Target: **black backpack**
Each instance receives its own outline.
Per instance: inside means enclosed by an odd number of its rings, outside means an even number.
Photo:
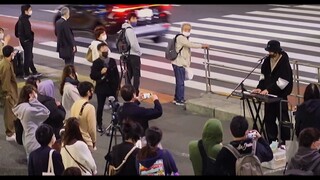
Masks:
[[[168,45],[165,52],[165,58],[172,61],[176,59],[178,55],[181,51],[184,48],[182,47],[177,53],[176,48],[176,40],[179,35],[183,35],[181,34],[177,34],[173,39],[168,42]]]
[[[116,46],[119,53],[124,54],[129,52],[131,48],[130,43],[126,36],[126,29],[130,28],[132,27],[128,27],[126,28],[122,28],[120,31],[118,36],[116,40]]]
[[[206,176],[215,175],[214,173],[215,169],[215,164],[216,160],[208,156],[204,148],[202,139],[198,141],[198,147],[201,155],[202,161],[202,176]]]

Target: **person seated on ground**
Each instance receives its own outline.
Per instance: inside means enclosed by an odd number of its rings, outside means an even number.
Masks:
[[[67,168],[63,171],[62,176],[79,176],[83,175],[81,173],[81,169],[78,167],[72,166]]]
[[[315,83],[310,83],[306,88],[304,94],[304,102],[301,104],[297,106],[297,110],[295,116],[295,121],[296,119],[295,126],[295,133],[298,138],[299,133],[305,128],[310,127],[314,127],[320,130],[320,119],[319,121],[320,115],[320,90],[319,86]]]
[[[257,140],[255,154],[259,159],[261,163],[264,162],[271,161],[273,158],[273,153],[268,143],[261,137],[260,133],[256,130],[250,130],[256,134],[253,138],[248,137],[249,130],[248,129],[249,126],[246,118],[242,116],[235,116],[231,121],[230,126],[230,130],[233,137],[234,137],[230,144],[238,150],[240,154],[244,155],[245,154],[250,154],[252,151],[253,140]],[[216,158],[216,165],[215,163],[216,168],[214,172],[215,175],[231,176],[235,176],[236,172],[235,165],[237,160],[233,153],[225,147],[222,147]]]
[[[222,147],[223,135],[223,130],[222,125],[220,120],[216,119],[209,119],[205,124],[203,128],[202,134],[202,138],[201,139],[203,143],[203,145],[207,155],[212,158],[215,159]],[[202,175],[202,160],[198,145],[199,140],[194,140],[189,143],[189,152],[190,160],[191,160],[195,176],[196,175]]]
[[[320,175],[320,156],[319,152],[320,146],[320,131],[316,128],[310,127],[302,130],[299,135],[299,147],[297,152],[290,160],[288,164],[287,170],[285,172],[286,175],[300,175],[298,174],[294,174],[297,172],[292,170],[300,169],[309,170],[313,172],[314,173],[309,175]]]
[[[49,154],[52,149],[52,145],[55,143],[56,139],[51,126],[46,124],[41,124],[37,129],[35,133],[35,135],[36,139],[41,146],[37,149],[31,152],[29,157],[28,168],[28,175],[37,176],[41,176],[43,172],[47,172],[48,167],[49,155]],[[62,160],[61,154],[57,151],[53,151],[52,155],[52,159],[54,174],[56,175],[60,175],[62,174],[64,170],[64,166]]]
[[[121,126],[121,131],[124,138],[124,141],[120,144],[113,146],[109,158],[110,156],[110,164],[111,164],[116,168],[118,168],[123,161],[125,157],[130,152],[131,152],[124,164],[121,167],[119,171],[116,175],[125,176],[131,175],[135,175],[135,176],[139,175],[136,166],[136,156],[140,149],[136,147],[135,144],[140,138],[143,130],[140,124],[134,121],[127,119],[129,120],[124,120],[124,121]],[[130,151],[134,148],[132,152]]]
[[[55,99],[55,89],[53,81],[50,79],[44,79],[46,80],[41,80],[39,84],[38,85],[38,92],[41,94],[51,97]]]
[[[160,149],[158,146],[162,138],[162,130],[157,127],[153,126],[145,130],[146,140],[147,144],[138,152],[137,157],[136,164],[138,168],[139,175],[159,175],[166,176],[175,175],[179,175],[177,166],[171,154],[168,150]]]

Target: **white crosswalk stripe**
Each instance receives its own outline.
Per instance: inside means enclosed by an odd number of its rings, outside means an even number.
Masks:
[[[189,39],[193,42],[210,44],[215,49],[220,49],[226,51],[210,51],[210,61],[225,68],[214,68],[211,76],[220,79],[231,81],[236,85],[246,76],[247,72],[242,71],[250,71],[257,64],[259,59],[267,54],[264,48],[269,40],[276,39],[280,41],[283,48],[288,53],[291,60],[295,60],[319,65],[320,60],[319,55],[320,50],[319,46],[320,40],[320,26],[317,21],[320,21],[320,6],[312,5],[299,5],[295,6],[283,6],[275,8],[273,7],[266,11],[253,11],[242,14],[232,14],[223,16],[219,18],[214,17],[201,18],[194,22],[190,22],[192,26],[192,35]],[[143,55],[141,59],[142,67],[142,77],[173,84],[175,83],[171,65],[169,61],[164,58],[164,52],[168,39],[172,39],[175,35],[180,32],[180,25],[185,22],[174,22],[169,32],[165,37],[165,42],[158,43],[154,43],[150,40],[145,38],[139,38],[139,42],[142,48]],[[190,81],[186,81],[186,87],[202,90],[206,88],[204,79],[205,73],[203,64],[204,60],[204,50],[200,49],[192,49],[193,54],[192,61],[192,69],[196,78]],[[43,49],[42,47],[56,47],[56,42],[48,42],[40,43],[40,47],[35,48],[33,53],[58,59],[58,54],[52,51]],[[314,82],[318,69],[300,66],[301,78]],[[79,46],[77,55],[75,59],[75,63],[91,66],[84,57],[88,47]],[[255,87],[258,81],[259,67],[244,83],[246,86]],[[213,84],[213,91],[231,92],[233,85],[225,85],[221,86]],[[78,42],[89,44],[91,40],[84,38],[76,38]],[[120,55],[113,52],[109,55],[115,59],[119,59]],[[242,70],[235,71],[229,68],[237,68]],[[154,72],[148,69],[149,67],[153,69],[156,68]],[[243,54],[234,54],[234,52]]]

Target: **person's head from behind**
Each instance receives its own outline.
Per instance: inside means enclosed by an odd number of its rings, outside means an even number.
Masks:
[[[184,36],[189,37],[191,33],[191,29],[192,27],[190,23],[183,23],[181,26],[181,32]]]
[[[127,19],[128,21],[133,27],[137,25],[137,14],[133,12],[131,14],[130,12],[127,16]]]
[[[155,126],[150,126],[152,127],[147,128],[145,132],[146,142],[147,140],[147,146],[153,147],[157,147],[157,146],[160,142],[162,138],[162,130],[159,128]]]
[[[38,88],[38,86],[40,82],[40,78],[35,76],[31,76],[26,80],[25,84],[27,85],[28,84],[33,85],[37,90]]]
[[[134,143],[138,141],[142,135],[143,133],[143,129],[141,125],[138,122],[130,120],[131,119],[126,119],[122,121],[121,127],[122,131],[124,140],[130,140]]]
[[[81,176],[82,174],[81,175],[81,170],[80,168],[75,166],[72,166],[67,168],[63,171],[62,176]]]
[[[231,121],[230,126],[230,130],[232,135],[236,138],[246,137],[245,136],[249,126],[248,122],[246,118],[242,116],[235,116]]]
[[[23,14],[31,16],[32,14],[32,9],[30,4],[25,4],[21,6],[21,14]]]
[[[135,89],[132,85],[128,84],[126,84],[122,86],[120,90],[121,97],[122,97],[124,101],[128,102],[134,99],[132,98],[135,98]]]
[[[18,104],[19,104],[23,103],[28,102],[33,99],[37,99],[37,91],[35,87],[32,85],[28,84],[24,86],[23,86],[20,91],[18,102]]]
[[[301,131],[298,138],[299,140],[299,146],[305,147],[308,148],[315,149],[319,150],[320,148],[320,132],[317,128],[309,127],[310,128],[306,128]]]
[[[315,83],[310,83],[306,88],[304,94],[304,102],[309,100],[312,99],[320,99],[320,90],[319,86]]]
[[[41,146],[48,146],[50,147],[55,143],[56,139],[56,138],[53,132],[53,128],[50,125],[46,124],[41,124],[37,129],[35,133],[35,137],[38,142]]]
[[[108,58],[108,53],[109,49],[107,44],[103,42],[99,44],[98,43],[97,48],[99,52],[100,57],[107,58]]]
[[[97,26],[94,30],[94,35],[96,40],[105,41],[107,40],[107,36],[105,27],[103,26]]]
[[[70,11],[68,7],[64,7],[62,8],[61,8],[60,12],[61,16],[67,19],[69,19],[70,15]]]
[[[11,46],[9,45],[7,45],[3,47],[2,50],[3,56],[7,59],[9,59],[11,61],[13,59],[14,55],[14,48]]]
[[[60,95],[63,95],[63,90],[65,83],[66,81],[67,83],[67,79],[70,78],[76,80],[78,80],[76,70],[74,66],[74,65],[69,64],[65,66],[62,72],[61,80],[60,85],[60,90],[59,88]]]
[[[80,126],[79,121],[76,117],[71,117],[65,120],[65,127],[62,138],[63,144],[69,145],[73,140],[77,140],[84,141],[82,134],[80,130]]]
[[[91,100],[93,96],[94,90],[94,85],[92,83],[87,81],[82,81],[84,82],[80,82],[77,88],[78,88],[79,93],[81,97],[88,97],[89,100]]]

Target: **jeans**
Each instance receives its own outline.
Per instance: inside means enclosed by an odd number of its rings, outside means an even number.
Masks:
[[[177,102],[181,103],[185,101],[184,95],[185,89],[184,80],[185,82],[185,69],[182,65],[181,67],[176,65],[172,64],[174,72],[176,83],[174,99]]]
[[[133,86],[135,89],[137,97],[139,93],[140,80],[141,74],[141,61],[139,56],[135,55],[129,55],[128,58],[127,66],[128,74],[127,73],[128,77],[126,78],[128,78],[126,82],[129,84],[131,84],[131,81],[133,77]]]

